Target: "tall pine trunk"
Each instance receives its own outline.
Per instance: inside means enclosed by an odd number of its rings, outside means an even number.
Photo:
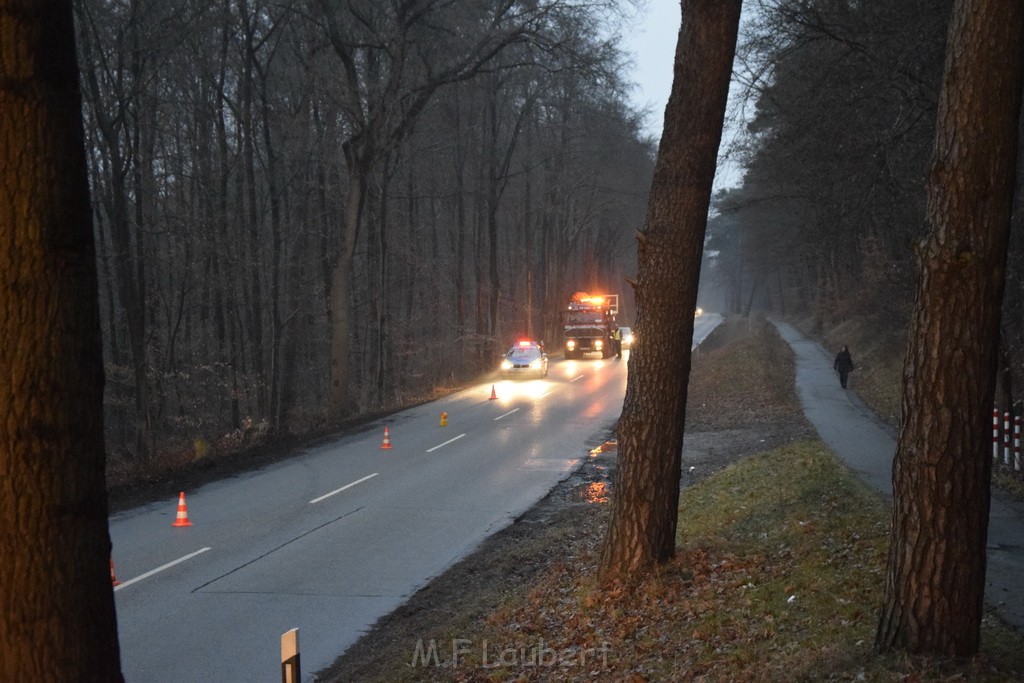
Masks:
[[[918,248],[919,274],[916,303],[905,364],[901,427],[893,471],[894,511],[884,602],[876,642],[878,650],[904,649],[914,653],[969,657],[978,651],[984,595],[991,459],[987,438],[997,363],[999,330],[1016,163],[1022,75],[1024,71],[1024,1],[957,0],[953,10],[929,182],[926,220],[930,232]]]
[[[639,268],[636,289],[638,343],[632,348],[626,394],[618,431],[620,465],[611,518],[598,569],[603,581],[615,580],[670,559],[674,554],[687,388],[690,367],[693,320],[708,211],[736,43],[741,0],[696,0],[683,3],[682,22],[675,57],[674,80],[652,185],[645,228],[639,239]]]
[[[103,372],[94,239],[87,182],[71,2],[0,1],[0,186],[0,343],[0,528],[0,681],[121,681],[115,612],[109,569],[110,545],[104,477]]]

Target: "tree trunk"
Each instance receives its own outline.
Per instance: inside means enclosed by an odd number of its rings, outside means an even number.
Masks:
[[[618,430],[620,466],[609,529],[603,546],[599,570],[603,581],[615,580],[671,558],[674,552],[688,376],[690,368],[693,319],[707,216],[735,49],[741,0],[697,0],[683,3],[683,19],[675,56],[675,74],[652,186],[645,230],[640,237],[638,282],[636,288],[638,344],[632,349],[626,395]]]
[[[0,123],[0,277],[0,374],[0,473],[0,558],[0,681],[121,681],[115,611],[109,572],[110,543],[104,482],[103,372],[95,255],[82,132],[81,109],[71,3],[0,0]]]
[[[886,587],[876,642],[879,651],[897,648],[920,654],[967,656],[977,653],[984,594],[991,458],[988,446],[988,418],[994,391],[1001,305],[1014,180],[1024,50],[1020,48],[1024,24],[1024,1],[958,0],[953,10],[928,190],[927,221],[931,231],[916,251],[920,266],[916,301],[903,377],[902,425],[893,470],[894,508]]]
[[[351,411],[349,386],[351,375],[350,361],[352,308],[351,303],[351,272],[366,193],[366,170],[350,142],[344,149],[349,173],[349,188],[345,219],[343,242],[338,256],[331,269],[329,302],[331,334],[330,375],[328,403],[328,417],[337,421]]]

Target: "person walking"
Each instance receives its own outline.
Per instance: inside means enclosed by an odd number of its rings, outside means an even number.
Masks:
[[[851,355],[846,345],[844,345],[834,360],[834,370],[838,372],[842,388],[847,388],[848,375],[854,367]]]

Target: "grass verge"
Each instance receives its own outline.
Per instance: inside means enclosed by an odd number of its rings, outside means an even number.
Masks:
[[[887,505],[831,457],[819,441],[802,441],[745,460],[682,492],[677,558],[635,585],[604,590],[594,582],[600,526],[588,525],[564,541],[565,552],[523,591],[508,595],[496,609],[472,619],[457,614],[445,625],[397,644],[395,659],[375,672],[376,680],[419,681],[605,680],[624,681],[708,680],[719,681],[861,680],[872,681],[1008,681],[1024,679],[1024,652],[1020,635],[991,617],[983,626],[983,653],[968,661],[913,659],[898,655],[875,657],[872,647],[883,583],[888,521]]]

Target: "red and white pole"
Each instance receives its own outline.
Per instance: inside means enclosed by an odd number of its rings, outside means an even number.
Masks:
[[[992,429],[993,427],[992,436],[993,460],[997,462],[999,455],[999,412],[998,408],[993,408],[992,415]]]
[[[1011,413],[1008,411],[1004,411],[1003,418],[1004,416],[1003,424],[1004,432],[1003,436],[1004,454],[1004,464],[1010,464],[1011,442]]]
[[[1014,417],[1014,467],[1018,472],[1021,468],[1021,435],[1022,419],[1020,415]]]

